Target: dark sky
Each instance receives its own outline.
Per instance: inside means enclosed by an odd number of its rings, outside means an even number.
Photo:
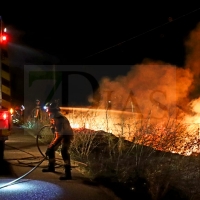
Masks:
[[[5,2],[5,6],[1,6],[0,13],[3,19],[4,23],[12,28],[11,38],[13,42],[23,44],[59,57],[59,63],[66,64],[70,63],[75,64],[134,64],[140,62],[147,57],[154,59],[158,59],[180,65],[184,63],[184,41],[190,31],[195,28],[200,19],[200,3],[171,3],[174,1],[163,1],[159,3],[154,2],[127,3],[120,1],[120,3],[104,3],[100,2],[92,3],[70,3],[64,2],[42,3],[35,1],[21,4],[19,3],[10,4]]]
[[[184,66],[185,56],[185,51],[184,42],[191,30],[195,28],[200,21],[200,2],[175,3],[174,1],[160,1],[160,3],[153,1],[148,1],[148,3],[141,1],[126,2],[122,1],[110,3],[96,2],[76,2],[56,1],[44,3],[40,1],[14,2],[5,1],[1,4],[0,11],[0,15],[9,31],[10,37],[11,50],[9,55],[11,64],[15,70],[12,81],[16,99],[23,96],[20,89],[23,84],[23,77],[19,78],[23,73],[17,67],[23,66],[29,64],[50,64],[65,65],[69,64],[94,65],[122,65],[115,68],[103,67],[101,73],[105,70],[105,74],[112,70],[114,76],[120,74],[126,74],[130,66],[136,64],[141,63],[146,58],[159,60],[179,66]],[[46,56],[41,58],[41,54]]]

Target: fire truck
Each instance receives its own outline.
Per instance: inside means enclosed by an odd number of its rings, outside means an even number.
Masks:
[[[10,75],[10,71],[8,55],[8,50],[7,45],[8,47],[8,35],[2,21],[2,19],[0,16],[0,164],[2,159],[3,161],[4,153],[5,141],[8,140],[8,136],[10,135],[12,123],[10,108],[11,108],[11,94]]]

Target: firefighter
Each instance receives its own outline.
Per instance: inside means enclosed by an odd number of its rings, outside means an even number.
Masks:
[[[22,105],[20,107],[20,121],[22,125],[24,122],[24,113],[25,107],[26,106]]]
[[[35,112],[34,115],[35,121],[38,121],[40,118],[41,113],[40,112],[41,108],[40,110],[40,100],[37,99],[36,102]]]
[[[71,174],[71,167],[69,150],[71,142],[73,138],[73,130],[70,125],[69,121],[65,116],[60,113],[60,109],[57,104],[57,102],[53,102],[46,105],[46,112],[48,112],[50,120],[51,125],[51,129],[54,135],[54,137],[47,149],[46,151],[46,155],[49,161],[48,168],[41,170],[44,172],[55,172],[55,152],[61,144],[61,153],[63,161],[64,161],[65,175],[60,177],[60,180],[68,180],[72,179]]]

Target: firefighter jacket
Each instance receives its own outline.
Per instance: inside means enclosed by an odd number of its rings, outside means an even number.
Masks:
[[[51,128],[54,132],[54,138],[50,144],[50,149],[52,146],[56,146],[62,143],[64,143],[62,144],[70,142],[68,141],[73,139],[74,132],[73,134],[73,129],[71,128],[69,120],[63,115],[59,112],[58,112],[56,113],[55,113],[51,121]]]

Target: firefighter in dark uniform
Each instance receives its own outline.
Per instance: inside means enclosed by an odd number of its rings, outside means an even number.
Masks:
[[[34,117],[36,128],[39,128],[41,116],[41,113],[40,100],[36,99],[36,106],[34,110]]]
[[[67,118],[59,112],[60,108],[58,107],[56,102],[48,103],[46,112],[50,113],[49,114],[51,125],[51,129],[54,135],[54,137],[47,149],[46,151],[46,155],[49,160],[48,168],[41,170],[44,172],[55,172],[55,152],[61,144],[61,154],[64,162],[65,174],[65,175],[60,177],[60,180],[67,180],[72,179],[71,174],[71,167],[69,150],[71,142],[73,138],[73,131]]]
[[[40,114],[41,116],[40,109],[41,111],[40,104],[40,100],[37,99],[36,102],[36,104],[34,116],[36,122],[38,122],[40,119]]]

